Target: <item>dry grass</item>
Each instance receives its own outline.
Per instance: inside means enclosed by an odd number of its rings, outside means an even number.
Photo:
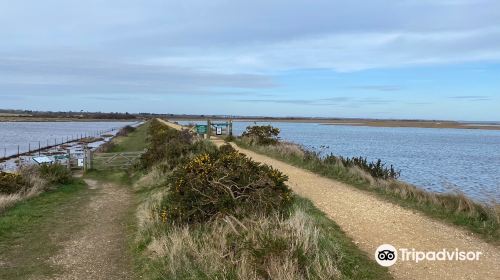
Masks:
[[[164,183],[166,177],[162,168],[157,165],[153,167],[152,167],[150,172],[149,172],[143,176],[135,183],[133,187],[135,191],[147,190],[148,189],[154,188]]]
[[[341,279],[341,274],[336,264],[342,260],[341,254],[331,250],[325,250],[321,248],[318,229],[314,225],[311,218],[301,210],[296,210],[288,219],[276,215],[268,217],[259,217],[239,221],[232,217],[220,219],[201,230],[188,227],[173,227],[166,230],[159,217],[151,210],[155,202],[141,209],[138,213],[142,237],[147,231],[151,236],[147,249],[149,256],[159,264],[161,277],[165,279],[177,279],[193,277],[195,275],[209,279]],[[151,201],[158,200],[152,196]]]
[[[16,193],[12,194],[4,195],[6,194],[0,194],[0,212],[1,212],[19,202],[36,196],[48,189],[50,186],[49,182],[41,176],[38,166],[21,166],[18,172],[22,177],[26,185],[23,189]]]
[[[0,212],[20,201],[24,198],[23,197],[21,194],[17,193],[13,194],[5,195],[0,195]]]

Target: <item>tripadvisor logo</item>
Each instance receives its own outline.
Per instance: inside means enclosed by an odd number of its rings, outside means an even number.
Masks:
[[[391,266],[395,264],[397,260],[397,250],[392,245],[388,244],[383,244],[378,247],[375,253],[375,258],[378,264],[382,266],[387,267]]]
[[[457,248],[451,250],[443,249],[439,251],[418,251],[414,249],[400,248],[399,251],[393,246],[389,244],[383,244],[378,247],[375,252],[375,258],[378,264],[382,266],[387,267],[394,265],[398,259],[398,255],[400,261],[408,261],[418,263],[422,261],[479,261],[482,252],[476,251],[461,251]]]

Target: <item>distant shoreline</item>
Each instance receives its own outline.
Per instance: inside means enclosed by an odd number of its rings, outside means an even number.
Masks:
[[[127,119],[93,119],[71,118],[58,118],[36,117],[26,117],[0,116],[0,122],[124,122],[137,121],[141,121],[142,119],[135,118]]]
[[[333,118],[329,119],[325,118],[297,118],[249,117],[237,117],[233,118],[225,117],[215,117],[211,116],[203,117],[193,116],[189,117],[185,116],[170,116],[164,118],[174,121],[203,121],[209,119],[214,120],[225,121],[230,119],[236,122],[281,122],[304,123],[317,123],[323,125],[340,125],[357,126],[380,127],[396,127],[419,128],[435,128],[458,129],[498,130],[500,130],[500,123],[492,122],[463,122],[455,121],[425,120],[395,120],[373,119],[357,119],[353,118],[345,119]],[[0,115],[0,122],[122,122],[139,121],[143,118],[119,119],[79,118],[64,118],[58,117],[54,118],[29,116],[5,116]]]
[[[453,121],[446,121],[406,120],[392,120],[356,119],[324,119],[302,118],[233,118],[233,122],[282,122],[305,123],[317,123],[323,125],[342,125],[357,126],[380,127],[396,127],[419,128],[435,128],[458,129],[469,129],[492,130],[500,130],[500,123],[496,124],[483,123],[479,122],[476,123],[472,122],[469,123]],[[206,120],[206,118],[178,118],[172,117],[168,120],[177,121],[195,121]],[[228,120],[223,118],[210,118],[213,120]]]

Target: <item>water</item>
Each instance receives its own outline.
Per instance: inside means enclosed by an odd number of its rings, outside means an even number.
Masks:
[[[127,125],[133,124],[135,122],[0,122],[0,158],[11,155],[17,154],[17,147],[20,146],[20,153],[28,151],[31,144],[31,149],[38,149],[39,143],[43,147],[49,145],[54,145],[55,142],[59,143],[64,142],[68,139],[80,137],[80,135],[91,135],[97,131],[109,130],[114,128],[118,129]]]
[[[284,140],[296,143],[325,154],[330,153],[347,157],[362,156],[372,160],[380,159],[388,164],[392,164],[401,170],[401,180],[411,183],[424,189],[436,192],[446,192],[458,190],[475,199],[486,202],[494,200],[500,202],[500,131],[485,130],[410,128],[392,128],[340,125],[323,125],[315,123],[305,123],[267,122],[262,124],[270,124],[281,129],[280,137]],[[235,135],[240,135],[247,126],[255,124],[252,122],[234,122],[233,129]]]

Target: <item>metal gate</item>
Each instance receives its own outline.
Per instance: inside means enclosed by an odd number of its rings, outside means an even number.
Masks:
[[[98,153],[94,152],[90,153],[90,157],[87,161],[91,164],[86,168],[91,169],[103,170],[108,169],[127,169],[135,164],[139,159],[144,152],[140,151],[138,152],[128,152],[106,153]]]

